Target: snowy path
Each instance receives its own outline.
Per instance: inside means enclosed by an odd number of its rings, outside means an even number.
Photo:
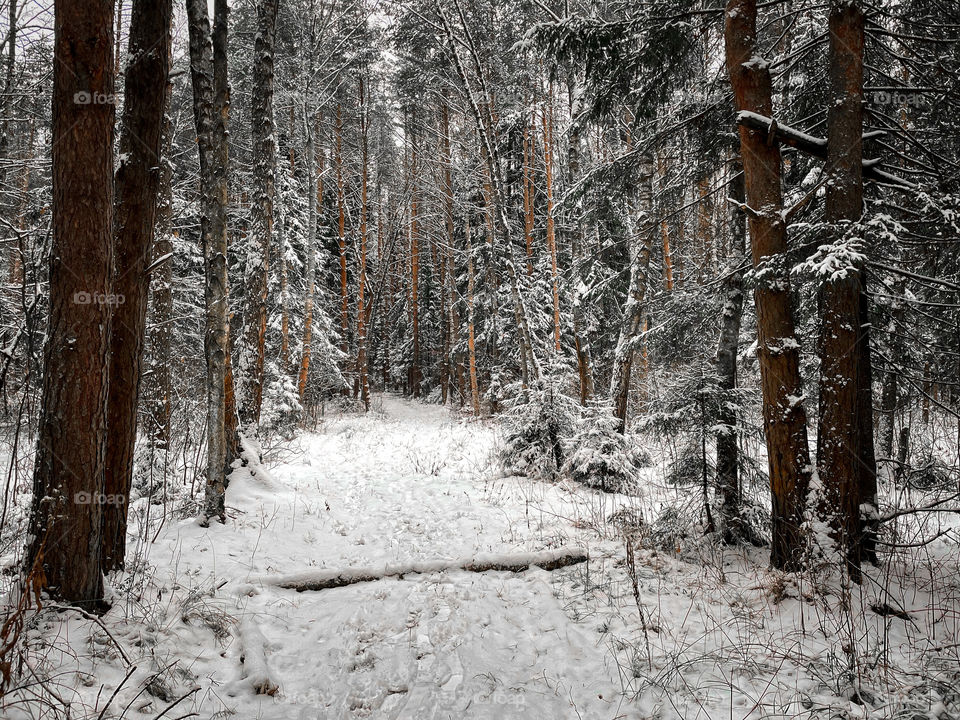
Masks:
[[[182,718],[257,720],[576,720],[762,720],[955,716],[937,708],[960,708],[955,660],[924,659],[929,647],[954,648],[960,622],[957,554],[950,550],[942,586],[918,587],[917,563],[908,557],[882,571],[892,573],[881,598],[873,583],[851,599],[852,615],[833,592],[810,589],[828,576],[791,579],[767,570],[765,551],[719,547],[701,536],[656,536],[660,517],[699,512],[699,489],[684,490],[657,482],[657,468],[642,471],[639,497],[613,496],[573,485],[503,477],[491,460],[497,439],[491,424],[458,420],[444,409],[383,396],[369,415],[328,416],[319,429],[269,453],[264,473],[236,472],[227,495],[228,523],[203,529],[192,518],[142,527],[149,506],[144,498],[131,504],[132,536],[156,540],[132,547],[128,574],[114,579],[115,603],[102,625],[76,614],[45,610],[28,632],[32,658],[56,706],[70,704],[70,717],[92,720]],[[459,559],[477,554],[552,551],[562,547],[586,549],[590,561],[550,572],[535,568],[519,573],[452,570],[302,593],[276,586],[279,576],[414,561]],[[882,649],[888,659],[870,677],[864,664],[864,687],[879,701],[868,714],[837,681],[854,635]],[[648,518],[635,553],[636,587],[628,574],[623,539],[611,517],[625,509]],[[65,713],[42,713],[30,686],[0,707],[2,720],[66,717]],[[240,663],[242,637],[265,656],[269,678],[280,686],[275,696],[255,695],[257,662]],[[911,612],[909,621],[869,611],[878,598]],[[935,606],[944,610],[924,626],[918,624]],[[642,603],[646,632],[633,591]]]
[[[451,572],[392,579],[318,592],[299,593],[264,585],[263,576],[415,559],[456,558],[482,552],[530,551],[578,544],[569,520],[541,512],[532,495],[554,490],[526,482],[497,480],[488,463],[494,435],[484,424],[455,422],[447,410],[383,396],[382,407],[370,415],[330,419],[321,432],[300,438],[302,452],[272,468],[266,483],[243,475],[229,488],[227,502],[235,519],[208,532],[187,521],[165,533],[150,551],[149,561],[169,573],[168,582],[191,583],[200,591],[226,581],[215,598],[234,597],[229,615],[253,619],[266,636],[267,662],[281,689],[276,697],[254,696],[239,681],[239,642],[227,640],[225,650],[199,650],[190,671],[213,682],[204,709],[223,704],[241,718],[530,718],[613,718],[619,713],[619,682],[605,646],[592,624],[575,622],[554,591],[555,583],[575,584],[583,566],[548,572],[536,568],[520,574]],[[208,619],[198,610],[196,623],[201,636]]]

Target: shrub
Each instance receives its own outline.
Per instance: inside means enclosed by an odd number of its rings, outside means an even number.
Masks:
[[[575,401],[561,392],[549,379],[540,379],[525,389],[514,387],[515,392],[503,417],[504,441],[499,457],[507,472],[545,479],[554,479],[564,463],[564,440],[573,436],[578,423],[579,407]]]
[[[638,470],[650,464],[649,456],[636,447],[629,438],[617,432],[612,415],[593,413],[581,424],[581,428],[573,440],[573,449],[564,466],[564,472],[575,481],[586,486],[608,492],[634,494],[638,491],[637,476]]]

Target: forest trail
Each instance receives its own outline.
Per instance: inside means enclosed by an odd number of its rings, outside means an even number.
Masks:
[[[253,696],[240,680],[239,641],[225,638],[222,656],[199,636],[192,673],[213,680],[205,710],[215,711],[219,702],[242,718],[444,718],[600,718],[617,716],[621,700],[617,669],[593,623],[577,622],[562,598],[589,569],[582,565],[551,572],[535,568],[523,573],[458,571],[385,580],[303,594],[264,583],[272,575],[409,560],[458,558],[486,552],[521,552],[587,544],[567,518],[544,511],[544,492],[558,497],[546,506],[559,508],[563,491],[527,480],[498,478],[490,459],[496,435],[483,423],[457,421],[447,409],[379,395],[369,416],[327,416],[319,432],[300,436],[264,477],[254,479],[245,469],[236,473],[227,494],[228,524],[203,530],[189,520],[164,532],[150,551],[150,562],[169,571],[169,583],[195,582],[197,593],[225,582],[209,601],[237,620],[252,620],[266,637],[266,658],[272,678],[281,688],[276,697]],[[198,610],[196,623],[201,636],[206,612]],[[233,608],[219,601],[233,597]]]
[[[156,720],[177,699],[177,717],[248,720],[685,720],[862,717],[846,690],[829,679],[853,632],[884,641],[890,667],[915,668],[928,644],[954,643],[960,615],[945,615],[920,628],[927,608],[948,606],[956,596],[955,571],[944,574],[946,586],[917,587],[915,562],[892,564],[886,587],[868,585],[849,600],[861,608],[854,625],[834,591],[819,603],[806,586],[767,570],[763,551],[718,547],[707,539],[678,534],[670,517],[698,511],[698,494],[657,480],[662,467],[643,468],[636,497],[595,492],[562,479],[552,483],[505,475],[496,460],[498,435],[494,422],[459,419],[449,409],[376,395],[370,413],[328,414],[316,429],[268,449],[262,466],[236,469],[227,492],[227,523],[201,528],[187,502],[180,520],[161,518],[145,497],[133,502],[128,573],[112,576],[113,608],[100,620],[70,612],[44,612],[30,641],[43,668],[59,668],[49,686],[72,705],[72,717]],[[535,567],[522,573],[451,570],[300,593],[277,586],[280,576],[428,560],[450,560],[490,553],[526,554],[561,548],[583,548],[591,560],[550,572]],[[919,692],[898,680],[888,680],[899,708],[928,709],[959,703],[949,669],[929,671],[938,685]],[[616,517],[625,511],[645,517],[632,579]],[[909,621],[868,610],[880,601],[908,611]],[[3,720],[36,720],[13,703],[0,711]],[[252,688],[266,675],[278,688],[274,695],[257,695]],[[257,650],[241,665],[244,644]],[[872,717],[892,717],[882,706]]]

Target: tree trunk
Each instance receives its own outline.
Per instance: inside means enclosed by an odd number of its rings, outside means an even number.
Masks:
[[[512,244],[509,240],[511,233],[506,213],[507,195],[504,189],[505,185],[499,172],[499,162],[496,145],[491,139],[492,113],[488,102],[484,107],[487,113],[486,121],[473,91],[471,83],[460,55],[459,46],[442,5],[436,1],[435,6],[440,18],[457,73],[462,83],[476,125],[486,172],[490,180],[491,202],[487,205],[495,215],[495,225],[506,240],[504,252],[509,279],[520,352],[524,387],[533,379],[538,379],[540,375],[539,365],[534,348],[533,334],[530,327],[529,317],[519,285],[519,274]],[[462,8],[458,6],[463,28],[478,74],[478,78],[486,100],[490,98],[476,51]]]
[[[531,126],[535,126],[535,114],[528,125],[525,118],[524,127],[523,150],[523,193],[524,227],[526,259],[526,274],[531,277],[533,273],[533,236],[535,220],[534,209],[535,198],[533,172],[535,157],[535,142],[531,136]]]
[[[480,416],[481,412],[476,363],[475,338],[475,276],[471,236],[471,227],[469,217],[464,225],[465,231],[468,273],[467,305],[468,309],[468,351],[469,373],[472,404],[475,416]]]
[[[215,126],[218,158],[218,165],[221,169],[224,199],[222,206],[225,243],[223,256],[224,298],[224,435],[226,448],[224,474],[224,489],[227,482],[233,461],[239,457],[239,421],[236,401],[232,355],[230,301],[230,292],[227,257],[229,250],[229,239],[227,221],[229,202],[229,141],[230,89],[228,78],[227,38],[228,34],[228,0],[214,0],[212,43],[213,55],[214,103],[218,120]],[[247,195],[245,191],[242,195],[245,204]]]
[[[342,115],[340,102],[337,106],[335,128],[335,167],[337,188],[338,240],[340,276],[341,322],[342,337],[341,342],[341,350],[345,358],[349,358],[349,304],[345,228],[345,199],[343,169],[342,142]],[[344,393],[348,394],[349,390],[345,386]]]
[[[699,257],[697,265],[698,282],[702,282],[713,274],[713,247],[714,243],[712,221],[713,204],[709,194],[710,182],[710,176],[705,176],[698,182],[698,198],[696,240]]]
[[[664,288],[668,291],[672,291],[674,286],[673,251],[671,246],[668,223],[666,219],[660,221],[660,229],[662,242],[663,270]],[[660,182],[662,190],[665,183],[667,171],[665,159],[662,154],[658,154],[657,161],[658,178]]]
[[[632,365],[643,313],[650,256],[650,231],[652,192],[652,160],[647,154],[640,159],[642,164],[630,239],[629,286],[614,356],[610,390],[610,395],[613,402],[618,432],[625,433]]]
[[[52,245],[49,264],[49,319],[43,365],[43,383],[25,569],[31,587],[44,590],[54,599],[89,608],[101,606],[103,597],[100,551],[102,525],[104,460],[108,382],[108,354],[113,226],[113,133],[115,109],[113,103],[113,2],[57,0],[54,7]]]
[[[312,349],[313,322],[316,286],[316,242],[318,205],[322,200],[322,182],[323,154],[320,152],[320,173],[316,169],[316,137],[319,126],[319,118],[311,128],[309,118],[305,118],[305,130],[307,135],[306,156],[306,166],[308,194],[307,260],[305,281],[306,291],[304,318],[303,345],[298,381],[298,392],[302,404],[304,399],[308,380]]]
[[[151,366],[149,370],[150,386],[150,417],[153,424],[150,433],[151,440],[157,448],[165,449],[169,447],[172,406],[171,389],[171,352],[173,315],[172,278],[172,217],[173,209],[171,149],[172,145],[172,123],[168,113],[164,120],[160,175],[160,182],[154,243],[153,263],[162,263],[151,273],[152,317],[148,342],[150,348]],[[165,107],[169,108],[172,95],[172,83],[167,79]]]
[[[150,260],[155,227],[162,161],[161,152],[171,47],[172,0],[135,0],[132,10],[120,149],[121,162],[116,178],[114,270],[112,292],[119,300],[113,312],[109,353],[109,380],[104,490],[107,496],[128,499],[133,479],[138,403],[149,286],[146,270]],[[102,551],[102,567],[105,572],[124,568],[128,502],[107,503],[104,507]]]
[[[416,398],[420,396],[421,375],[420,362],[419,293],[419,268],[420,264],[418,210],[418,153],[416,136],[412,129],[417,117],[413,116],[409,125],[408,134],[410,138],[411,152],[410,176],[411,180],[410,221],[411,300],[412,352],[412,362],[410,370],[409,382],[411,394]]]
[[[14,76],[16,65],[18,6],[17,0],[10,0],[8,10],[8,29],[6,38],[7,52],[5,59],[3,93],[0,97],[0,158],[6,159],[9,153],[11,136],[10,127],[14,94]],[[7,163],[1,163],[0,168],[0,187],[6,187],[8,171]],[[11,255],[10,265],[8,274],[11,278],[14,273],[14,268],[19,266],[19,257],[15,250]]]
[[[880,405],[880,409],[882,420],[879,436],[880,453],[884,463],[888,468],[892,463],[893,459],[896,412],[898,404],[898,381],[896,367],[889,361],[884,369]],[[895,316],[898,311],[894,310]]]
[[[360,219],[360,249],[358,283],[357,328],[357,369],[361,400],[368,411],[370,406],[368,369],[367,371],[367,313],[365,307],[367,252],[368,241],[367,236],[368,185],[367,122],[365,99],[365,80],[361,77],[359,84],[359,96],[361,132],[361,196]]]
[[[287,262],[285,225],[286,215],[283,209],[281,209],[278,224],[278,230],[277,249],[280,266],[279,278],[280,282],[281,324],[280,373],[288,377],[291,371],[290,354],[289,286],[289,267]]]
[[[276,147],[274,113],[274,47],[278,0],[257,0],[257,31],[254,46],[251,120],[253,152],[253,174],[254,186],[250,231],[245,261],[243,335],[240,342],[239,363],[239,418],[244,432],[251,432],[259,422],[263,392],[269,268],[269,251],[273,236],[276,162]]]
[[[441,157],[444,191],[444,225],[446,237],[446,248],[440,247],[440,262],[445,269],[442,291],[447,299],[446,304],[447,312],[443,320],[446,330],[444,337],[444,357],[443,362],[444,374],[443,393],[445,403],[447,395],[452,395],[453,355],[457,342],[456,332],[458,325],[456,314],[456,277],[453,262],[453,249],[455,245],[454,204],[449,116],[449,100],[444,96],[441,112]]]
[[[452,570],[460,570],[477,573],[493,571],[500,572],[523,572],[533,566],[550,571],[589,561],[589,555],[584,550],[562,547],[533,553],[484,555],[454,560],[445,559],[431,560],[417,560],[385,565],[309,571],[297,574],[264,579],[271,585],[300,592],[320,591],[359,583],[379,581],[391,577],[402,577],[406,575],[445,572]]]
[[[224,95],[216,89],[219,84],[215,77],[210,27],[207,4],[204,0],[187,0],[188,22],[195,121],[200,161],[200,215],[205,274],[205,322],[204,345],[207,374],[207,455],[206,486],[202,514],[203,523],[215,519],[225,522],[224,496],[227,459],[226,411],[227,357],[227,225],[226,218],[227,192],[226,114],[229,108],[221,106]]]
[[[730,240],[731,258],[723,285],[725,300],[723,308],[717,354],[717,368],[721,401],[717,419],[716,452],[717,487],[720,500],[720,531],[723,542],[733,544],[743,539],[739,479],[739,452],[737,428],[737,365],[738,345],[744,300],[742,271],[737,270],[745,249],[745,217],[742,207],[745,201],[744,180],[740,161],[734,164],[729,196],[738,204],[732,208],[730,221],[731,235]]]
[[[573,272],[571,276],[574,284],[573,290],[572,315],[574,344],[577,361],[580,403],[585,406],[594,396],[593,360],[588,328],[588,322],[583,308],[589,304],[585,296],[589,288],[589,266],[585,259],[584,247],[587,235],[587,229],[582,199],[577,199],[573,207],[573,228],[570,241]],[[568,134],[567,164],[568,176],[568,186],[572,187],[580,180],[581,166],[581,141],[579,127],[574,122]],[[576,117],[577,113],[574,86],[572,80],[569,85],[569,113],[571,118]]]
[[[543,111],[544,156],[545,169],[546,201],[546,239],[551,261],[551,282],[553,306],[554,341],[554,349],[558,354],[561,349],[560,337],[561,333],[557,254],[553,199],[553,124],[552,109],[553,93],[551,84],[547,104]]]
[[[772,496],[772,532],[771,563],[776,569],[795,570],[801,565],[802,526],[810,473],[806,420],[799,369],[799,346],[795,336],[788,269],[785,262],[787,248],[781,189],[781,162],[779,146],[756,131],[741,126],[739,130],[747,203],[753,210],[749,222],[754,269],[763,270],[755,295],[758,319],[758,355],[761,374],[764,421]],[[738,110],[756,112],[768,117],[772,114],[771,79],[768,64],[760,58],[756,34],[757,0],[728,0],[725,17],[725,42],[726,62]]]
[[[872,555],[872,541],[867,541],[861,507],[875,504],[876,468],[873,444],[872,377],[862,268],[857,264],[840,277],[834,276],[825,281],[820,290],[821,332],[820,346],[821,362],[817,465],[823,488],[822,509],[831,525],[833,538],[847,559],[852,578],[859,579],[861,561]],[[853,224],[861,218],[863,206],[862,132],[864,16],[859,3],[851,0],[833,0],[829,15],[831,100],[828,113],[826,220],[835,229],[832,240],[842,242]]]

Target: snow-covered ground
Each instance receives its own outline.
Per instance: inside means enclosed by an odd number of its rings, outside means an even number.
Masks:
[[[960,712],[956,642],[960,616],[957,559],[941,559],[943,578],[919,582],[906,562],[884,568],[889,595],[871,577],[863,592],[813,587],[765,570],[762,553],[720,549],[694,538],[665,551],[640,542],[634,557],[635,596],[619,515],[651,519],[682,494],[657,485],[651,468],[642,496],[630,498],[503,475],[495,461],[496,433],[493,424],[456,418],[449,410],[382,395],[369,415],[328,416],[317,430],[270,452],[259,472],[236,471],[227,495],[229,523],[202,529],[194,520],[168,521],[137,545],[130,573],[114,581],[115,607],[99,622],[73,612],[45,612],[30,634],[32,670],[45,683],[7,696],[0,717],[9,718],[63,717],[61,704],[72,704],[72,718],[252,718],[307,720],[354,718],[466,719],[659,718],[893,717],[903,708],[927,719]],[[274,584],[279,576],[411,562],[453,560],[485,553],[527,553],[566,547],[587,550],[591,561],[552,571],[535,568],[519,573],[448,570],[299,593]],[[914,616],[907,620],[868,609],[880,601]],[[253,687],[268,679],[279,687],[273,695],[255,694]],[[865,697],[852,697],[850,687],[860,685]]]

